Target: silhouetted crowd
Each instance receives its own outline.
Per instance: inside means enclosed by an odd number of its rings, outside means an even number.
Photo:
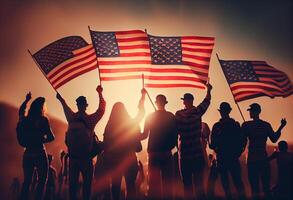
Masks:
[[[24,179],[21,189],[19,180],[15,178],[10,188],[11,192],[23,200],[28,199],[82,199],[86,200],[93,199],[115,200],[124,199],[130,200],[139,199],[216,199],[215,191],[216,182],[219,176],[224,191],[225,199],[244,199],[248,198],[242,178],[240,157],[248,148],[247,166],[248,178],[253,199],[292,199],[292,153],[288,152],[288,144],[284,141],[279,141],[278,148],[272,155],[268,155],[266,149],[268,139],[276,143],[281,135],[281,131],[286,125],[286,120],[282,119],[281,124],[277,131],[273,130],[270,123],[260,119],[261,107],[258,103],[251,104],[248,109],[251,119],[242,124],[230,117],[231,107],[228,102],[222,102],[218,108],[221,118],[213,126],[211,131],[206,123],[202,122],[202,117],[210,106],[212,85],[207,84],[207,93],[204,99],[198,106],[194,106],[194,96],[188,92],[182,97],[184,109],[179,110],[174,114],[166,110],[167,98],[161,94],[157,95],[155,102],[157,109],[146,117],[143,131],[141,131],[139,124],[145,115],[144,102],[147,91],[142,88],[137,114],[134,118],[130,116],[122,102],[116,102],[113,106],[103,134],[103,141],[99,140],[94,131],[95,127],[105,113],[106,103],[102,94],[103,90],[101,86],[96,87],[99,95],[99,106],[95,113],[86,114],[88,104],[85,96],[79,96],[76,100],[78,111],[74,112],[58,92],[56,97],[62,105],[68,126],[65,136],[67,151],[61,150],[60,155],[61,166],[58,173],[52,165],[53,156],[46,152],[45,143],[53,142],[55,137],[50,127],[49,121],[45,114],[45,97],[38,97],[32,102],[26,115],[26,108],[32,93],[28,93],[19,110],[19,121],[16,129],[18,142],[25,150],[23,156],[23,169]],[[272,188],[270,184],[270,160],[277,160],[278,172],[278,183]],[[143,163],[138,159],[137,154],[142,151],[141,141],[148,138],[147,148],[148,160],[146,169]],[[235,193],[231,191],[231,179],[236,189]],[[208,146],[214,153],[208,155],[207,150]]]

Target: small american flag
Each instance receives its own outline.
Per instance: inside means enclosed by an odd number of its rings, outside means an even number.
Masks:
[[[172,87],[191,87],[204,88],[208,77],[209,62],[214,44],[214,38],[208,37],[159,37],[147,35],[144,31],[138,30],[132,30],[128,31],[106,32],[91,31],[91,35],[98,61],[101,81],[109,81],[135,79],[141,79],[142,72],[146,81],[145,87],[161,88]]]
[[[264,61],[257,61],[229,60],[225,61],[220,59],[220,63],[226,78],[228,82],[236,102],[237,102],[262,96],[268,96],[272,98],[280,96],[281,97],[286,97],[293,94],[293,87],[291,82],[287,75],[283,72],[269,65]]]
[[[146,78],[146,86],[156,88],[179,87],[192,87],[204,89],[207,81],[208,80],[209,64],[214,44],[214,38],[212,37],[189,36],[177,37],[161,37],[149,35],[149,39],[151,52],[151,67],[149,75]]]
[[[78,36],[70,36],[58,40],[48,45],[32,55],[37,62],[47,78],[55,89],[57,89],[66,83],[75,78],[85,73],[97,68],[97,64],[96,57],[93,47],[86,42],[82,37]]]

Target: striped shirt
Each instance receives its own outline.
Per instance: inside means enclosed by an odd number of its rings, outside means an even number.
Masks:
[[[185,109],[180,110],[176,112],[175,116],[176,118],[177,126],[179,133],[179,148],[180,158],[193,158],[197,157],[204,156],[204,153],[201,142],[201,131],[202,121],[201,117],[206,111],[210,104],[210,95],[207,95],[206,97],[200,105],[189,110]]]
[[[243,123],[242,126],[242,131],[246,138],[247,141],[247,138],[249,142],[248,149],[248,162],[259,161],[263,160],[267,158],[267,154],[266,147],[267,140],[269,137],[271,141],[275,143],[279,138],[281,134],[281,132],[280,131],[275,133],[272,128],[270,124],[268,122],[261,120],[254,120],[252,121],[248,121]]]

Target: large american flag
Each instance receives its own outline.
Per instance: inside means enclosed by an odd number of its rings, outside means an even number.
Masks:
[[[96,53],[98,61],[100,73],[100,77],[102,81],[109,81],[133,79],[141,79],[143,73],[145,80],[145,87],[191,87],[204,88],[208,77],[209,62],[214,44],[214,38],[210,37],[198,37],[194,36],[182,37],[160,37],[148,35],[144,31],[138,30],[132,30],[128,31],[106,32],[91,31],[91,36]]]
[[[92,46],[87,43],[82,37],[78,36],[70,36],[58,40],[48,45],[32,55],[37,62],[47,78],[54,88],[57,89],[69,81],[85,73],[97,68],[97,62],[95,52]]]
[[[131,30],[127,31],[105,32],[91,31],[91,36],[96,53],[98,61],[101,81],[114,81],[118,80],[141,79],[142,77],[142,73],[148,72],[150,68],[151,61],[149,44],[147,34],[140,30]]]
[[[226,78],[228,82],[236,102],[237,102],[262,96],[268,96],[272,98],[280,96],[281,97],[286,97],[293,94],[293,87],[291,82],[287,75],[283,72],[269,65],[264,61],[256,61],[234,60],[220,60],[220,63]]]
[[[209,64],[214,44],[214,38],[212,37],[189,36],[181,37],[162,37],[149,35],[149,39],[151,52],[151,66],[149,76],[147,76],[146,86],[149,87],[159,88],[174,87],[186,87],[205,88],[205,85],[208,79]]]

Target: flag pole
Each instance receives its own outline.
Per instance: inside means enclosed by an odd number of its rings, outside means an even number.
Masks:
[[[236,101],[233,94],[229,84],[228,81],[228,80],[222,68],[222,66],[221,68],[223,73],[225,77],[229,88],[232,94],[233,98],[234,101],[237,106],[238,109],[244,122],[246,121],[240,108],[238,103]],[[221,63],[218,55],[216,52],[216,55],[220,65],[221,66]]]
[[[91,34],[91,30],[89,25],[88,24],[88,28],[92,42],[93,47],[95,51],[96,57],[96,62],[98,70],[99,81],[99,85],[101,85],[101,78],[99,66],[97,54],[96,49],[94,46]]]
[[[147,90],[146,89],[146,93],[155,111],[157,110],[149,94]],[[144,89],[145,87],[144,78],[144,74],[142,74],[142,85]]]
[[[42,73],[50,84],[55,91],[57,93],[59,92],[54,88],[52,84],[47,77],[45,73],[42,69],[39,64],[33,56],[29,49],[27,49],[27,50],[31,57],[34,61],[38,68]]]

